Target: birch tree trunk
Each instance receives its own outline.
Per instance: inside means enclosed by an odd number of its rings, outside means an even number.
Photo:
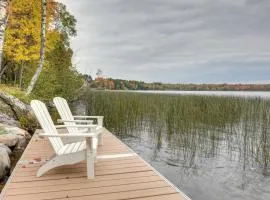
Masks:
[[[0,71],[0,85],[2,82],[2,77],[4,73],[8,66],[8,63],[5,63],[4,66],[2,62],[2,67]]]
[[[1,0],[0,3],[0,72],[2,71],[2,67],[3,51],[4,42],[5,32],[6,28],[8,19],[9,0]]]
[[[40,58],[39,65],[35,73],[32,78],[30,83],[27,89],[26,95],[29,95],[32,91],[33,90],[38,79],[42,70],[44,64],[45,52],[45,43],[46,25],[46,0],[41,0],[42,6],[42,12],[41,29],[41,41],[40,54]]]
[[[23,76],[25,63],[23,62],[20,69],[20,76],[19,87],[22,88],[22,86]]]

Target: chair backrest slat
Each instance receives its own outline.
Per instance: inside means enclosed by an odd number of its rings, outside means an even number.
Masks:
[[[55,97],[53,100],[54,103],[62,120],[74,120],[74,118],[71,111],[69,106],[66,100],[67,99],[65,99],[61,97]],[[67,127],[67,128],[70,133],[74,133],[77,132],[77,128],[71,127]],[[74,122],[64,122],[65,125],[76,125],[76,123]]]
[[[51,117],[46,106],[43,102],[36,100],[32,100],[31,102],[31,106],[34,112],[36,117],[44,132],[44,134],[58,134]],[[57,152],[64,146],[62,141],[60,138],[54,137],[50,137],[48,138],[55,152]]]

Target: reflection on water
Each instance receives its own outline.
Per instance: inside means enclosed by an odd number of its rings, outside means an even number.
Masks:
[[[147,93],[166,94],[186,95],[199,95],[218,96],[228,96],[245,97],[255,97],[270,98],[270,92],[266,91],[165,91],[147,90],[142,91],[136,90],[138,91],[130,91],[132,92]]]
[[[193,199],[207,199],[211,200],[222,199],[270,199],[270,101],[263,99],[246,99],[237,97],[184,96],[149,94],[102,92],[89,92],[86,98],[88,113],[94,115],[105,115],[105,126],[119,137],[184,192]]]

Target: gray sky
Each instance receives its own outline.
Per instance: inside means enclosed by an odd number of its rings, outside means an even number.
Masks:
[[[74,51],[74,62],[80,72],[94,74],[99,67],[107,77],[148,81],[156,81],[176,83],[226,83],[236,82],[253,83],[270,83],[270,0],[75,0],[60,0],[67,5],[68,9],[77,19],[78,36],[72,40],[72,47]]]

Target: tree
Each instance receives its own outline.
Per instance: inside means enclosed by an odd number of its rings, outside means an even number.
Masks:
[[[103,73],[101,69],[97,69],[96,75],[98,79],[99,78],[103,76]]]
[[[61,3],[57,3],[57,5],[55,9],[53,23],[53,27],[55,27],[55,30],[62,34],[62,35],[64,38],[68,38],[69,36],[73,36],[73,37],[77,35],[76,26],[76,22],[77,22],[73,15],[70,14],[67,10],[65,5]],[[65,45],[69,45],[69,41],[68,39],[66,40],[67,44]]]
[[[9,11],[9,0],[1,0],[0,5],[0,80],[1,82],[1,77],[5,68],[2,67],[3,51],[5,35],[5,32],[7,24]]]
[[[69,96],[79,89],[83,83],[81,77],[71,63],[73,53],[70,47],[70,37],[76,35],[76,19],[66,10],[66,6],[54,0],[47,0],[46,15],[46,27],[48,27],[46,31],[45,45],[44,49],[45,55],[44,65],[43,68],[31,94],[41,97],[50,98],[54,95]],[[37,67],[40,60],[41,38],[40,30],[42,5],[38,0],[12,0],[12,6],[6,31],[4,50],[4,62],[5,66],[8,66],[2,78],[4,83],[8,84],[19,85],[23,88],[27,87],[37,70]],[[62,89],[68,87],[68,89]]]
[[[41,26],[41,41],[40,54],[40,58],[39,65],[33,77],[32,78],[30,83],[27,89],[26,95],[29,95],[32,91],[35,86],[36,83],[39,77],[41,72],[44,65],[45,51],[45,43],[46,25],[46,10],[47,4],[46,0],[41,0],[42,4],[42,9]]]
[[[70,98],[74,96],[83,83],[83,79],[79,77],[81,76],[75,71],[75,69],[72,65],[72,57],[73,53],[70,47],[66,47],[65,44],[66,42],[63,40],[57,40],[55,47],[52,51],[46,53],[46,60],[50,61],[45,63],[42,73],[40,75],[39,79],[33,92],[33,94],[41,98],[47,99],[56,96],[61,96],[66,98]],[[47,88],[45,93],[44,88]]]
[[[25,1],[17,0],[12,0],[12,7],[9,15],[9,19],[6,32],[4,50],[5,54],[4,59],[8,61],[9,65],[4,65],[14,69],[8,69],[9,72],[12,71],[15,73],[11,75],[14,77],[14,84],[16,84],[16,80],[19,80],[21,87],[22,83],[24,74],[28,71],[27,67],[31,66],[30,62],[37,62],[39,57],[40,42],[40,36],[39,32],[40,28],[41,15],[40,17],[41,6],[38,1],[34,0],[23,0]]]
[[[91,84],[92,80],[93,82],[93,77],[92,79],[91,75],[87,74],[84,74],[83,77],[85,81],[89,84]]]

